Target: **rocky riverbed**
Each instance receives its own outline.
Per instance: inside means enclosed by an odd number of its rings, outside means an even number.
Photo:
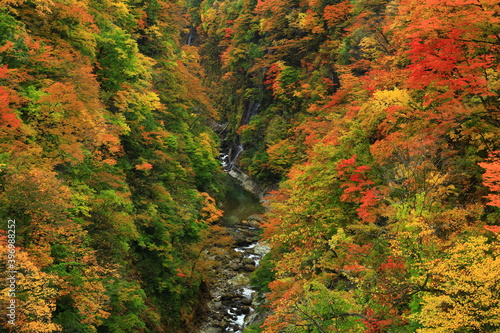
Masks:
[[[250,274],[258,267],[260,259],[269,251],[269,247],[260,242],[260,233],[264,209],[260,203],[261,194],[243,186],[239,179],[232,177],[227,177],[226,190],[226,199],[221,207],[224,211],[224,215],[219,224],[222,229],[220,239],[230,239],[229,245],[226,240],[220,242],[222,246],[215,241],[212,247],[207,248],[205,252],[206,260],[213,262],[212,278],[209,284],[210,297],[207,307],[207,316],[200,329],[200,333],[241,333],[245,326],[252,324],[256,317],[255,309],[257,305],[254,298],[255,292],[250,285]]]
[[[201,328],[200,333],[216,333],[227,332],[236,333],[241,332],[246,325],[250,324],[253,317],[255,302],[253,296],[255,292],[249,285],[251,273],[258,267],[260,259],[269,251],[268,246],[259,242],[259,232],[262,221],[258,215],[252,215],[245,219],[233,224],[226,226],[228,234],[234,239],[234,245],[216,253],[207,253],[207,258],[219,263],[214,274],[214,280],[210,287],[211,298],[208,304],[208,319]]]
[[[215,254],[207,253],[208,258],[219,263],[215,276],[214,281],[210,287],[211,297],[208,306],[208,319],[201,328],[200,333],[241,332],[253,317],[254,305],[253,296],[255,292],[250,286],[250,275],[257,267],[261,258],[269,251],[269,247],[259,242],[259,232],[261,221],[259,216],[255,215],[227,227],[227,232],[234,240],[234,245],[224,251],[219,251]]]

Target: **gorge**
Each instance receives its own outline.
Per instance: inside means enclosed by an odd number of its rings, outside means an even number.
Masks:
[[[500,331],[500,9],[496,0],[0,0],[0,254],[0,271],[15,283],[15,293],[0,292],[0,331],[12,333],[163,333],[338,333],[463,333]],[[5,309],[15,302],[15,325],[10,324]],[[7,222],[16,220],[15,233]],[[9,291],[5,278],[0,289]],[[8,261],[14,249],[16,261]]]

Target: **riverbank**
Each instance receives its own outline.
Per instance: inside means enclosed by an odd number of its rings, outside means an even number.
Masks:
[[[255,292],[250,285],[250,274],[258,267],[260,259],[270,250],[265,244],[259,243],[262,218],[264,208],[260,205],[258,197],[244,189],[235,179],[229,179],[228,183],[226,199],[223,205],[224,215],[220,223],[223,228],[224,237],[230,238],[232,244],[222,247],[214,246],[206,250],[205,255],[207,259],[216,263],[212,271],[213,279],[209,286],[210,292],[210,299],[207,306],[207,319],[200,329],[200,333],[242,332],[246,323],[246,319],[255,311],[253,307],[253,297]]]

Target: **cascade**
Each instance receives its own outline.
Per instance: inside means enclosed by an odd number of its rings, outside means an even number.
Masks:
[[[224,143],[222,149],[223,152],[220,155],[221,164],[226,172],[229,172],[233,170],[237,164],[238,159],[241,154],[244,150],[244,146],[240,141],[239,135],[233,142],[228,142],[227,140],[223,140]],[[242,115],[239,125],[240,126],[249,124],[252,118],[253,117],[258,114],[261,104],[257,102],[249,101]],[[227,125],[222,128],[224,129],[218,134],[222,136],[222,135],[226,134]]]
[[[234,241],[234,245],[226,249],[224,254],[216,253],[217,249],[212,253],[206,253],[208,259],[218,261],[221,265],[215,275],[215,282],[210,286],[211,296],[208,306],[209,311],[206,322],[202,325],[200,333],[219,333],[223,332],[240,333],[248,323],[249,319],[253,317],[255,311],[253,297],[255,292],[250,285],[250,274],[258,267],[260,260],[269,250],[267,246],[259,242],[259,232],[261,221],[260,215],[264,210],[256,196],[242,188],[236,180],[228,176],[226,200],[223,205],[224,214],[222,224]]]

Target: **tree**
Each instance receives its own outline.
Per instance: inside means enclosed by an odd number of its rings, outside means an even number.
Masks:
[[[8,323],[9,318],[4,316],[1,323],[3,329],[9,332],[61,332],[61,326],[53,323],[53,314],[56,308],[57,289],[54,286],[58,279],[56,275],[44,272],[37,265],[33,263],[33,258],[25,250],[18,246],[15,247],[14,262],[11,267],[6,260],[2,261],[2,272],[14,271],[16,273],[9,273],[7,277],[11,278],[2,289],[1,298],[2,305],[6,308],[11,305],[13,299],[15,310],[14,326]],[[0,247],[3,253],[8,253],[7,242],[7,237],[3,232],[0,241]],[[10,287],[12,283],[16,284],[14,288]]]
[[[485,173],[483,174],[484,184],[492,192],[486,197],[491,201],[487,203],[493,206],[500,207],[500,193],[494,193],[496,192],[500,192],[500,159],[498,156],[499,151],[491,152],[488,162],[479,163],[480,166],[485,169]]]
[[[410,315],[411,319],[418,321],[422,326],[417,332],[460,332],[465,329],[472,332],[493,331],[500,327],[500,319],[498,315],[500,308],[498,297],[500,277],[498,273],[500,267],[498,239],[489,240],[483,236],[471,236],[457,242],[446,254],[444,258],[430,260],[426,265],[429,281],[426,287],[433,292],[426,292],[422,297],[422,307],[420,312]]]

